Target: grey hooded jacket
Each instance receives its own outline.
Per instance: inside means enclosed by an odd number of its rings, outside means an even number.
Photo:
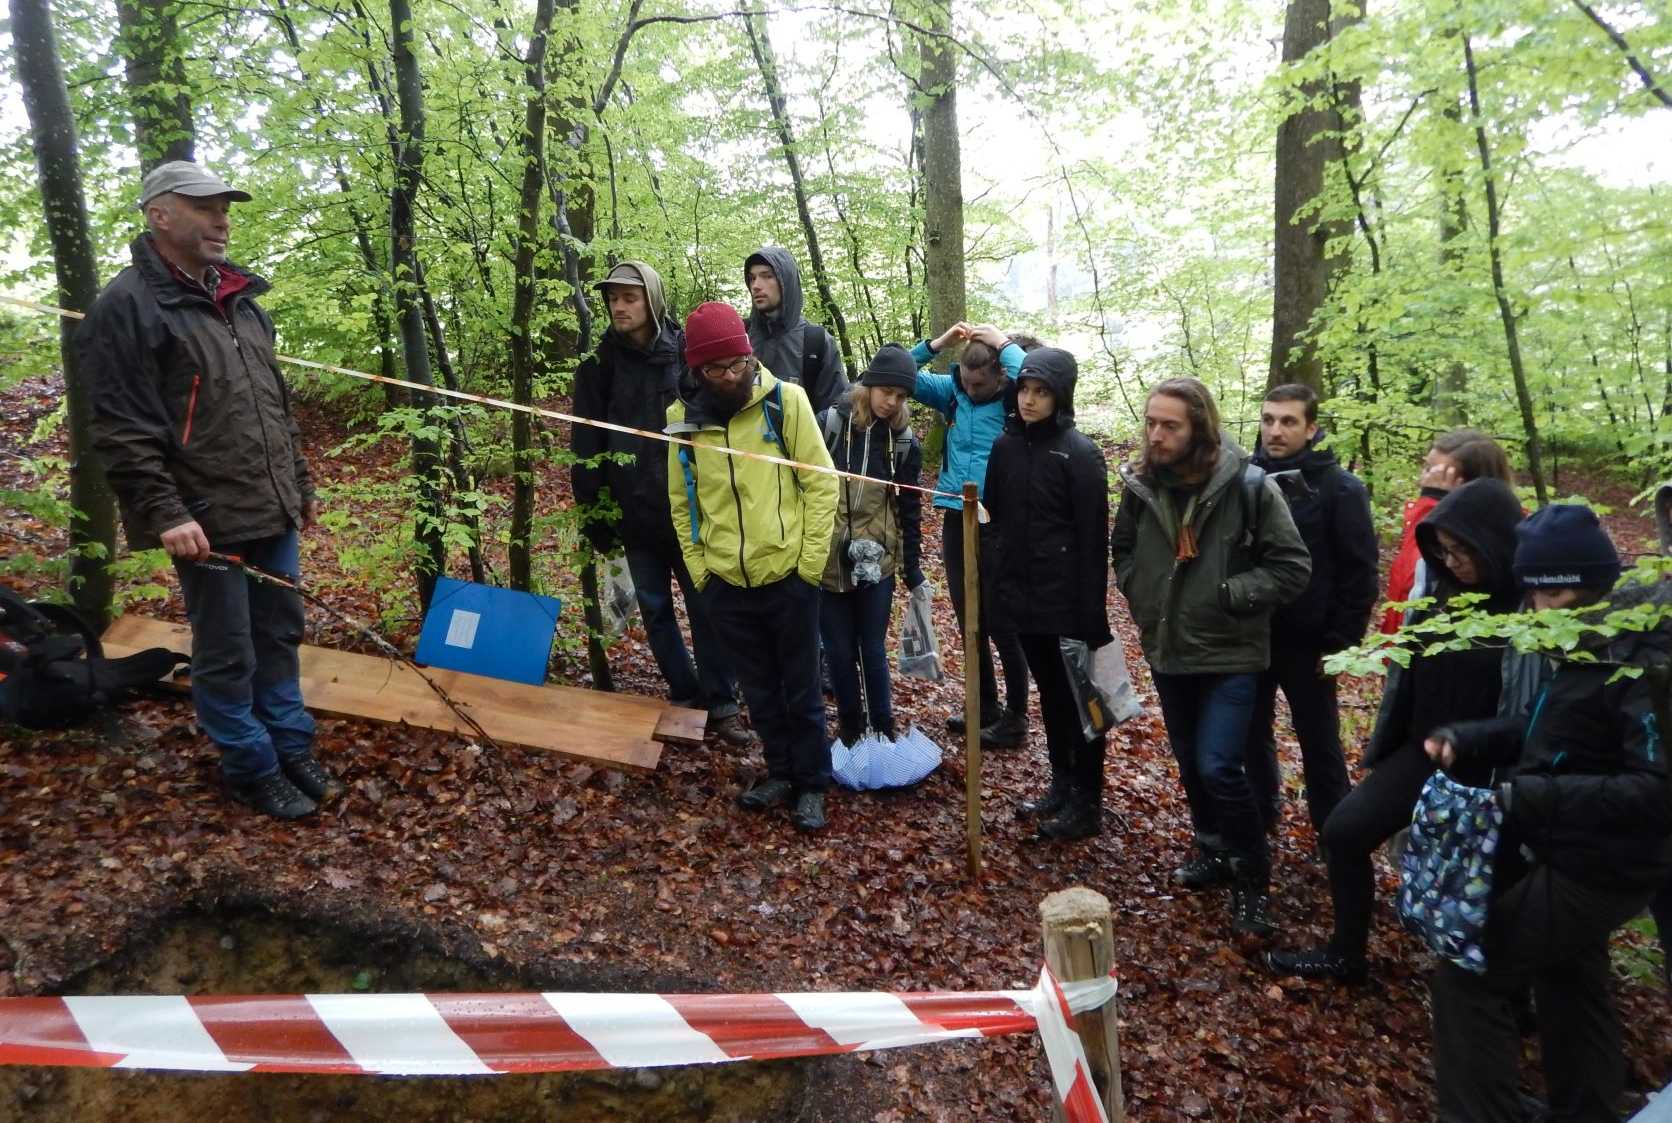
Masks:
[[[756,356],[779,379],[803,386],[815,413],[822,413],[842,397],[849,385],[835,339],[821,328],[810,324],[804,317],[804,295],[798,266],[786,249],[767,245],[747,258],[744,265],[745,278],[751,265],[764,264],[772,269],[781,287],[781,304],[771,313],[752,312],[746,323],[750,342]],[[803,381],[804,355],[809,332],[824,336],[823,357],[812,383]]]

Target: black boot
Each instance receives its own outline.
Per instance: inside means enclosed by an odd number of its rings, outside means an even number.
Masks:
[[[300,792],[319,804],[330,802],[342,796],[346,790],[344,784],[329,773],[311,753],[305,753],[299,756],[281,759],[281,768],[284,774]]]
[[[231,797],[271,817],[288,820],[299,819],[315,812],[318,808],[317,803],[297,788],[281,769],[246,783],[226,784]]]
[[[1272,951],[1264,955],[1265,966],[1275,975],[1311,979],[1331,980],[1350,985],[1363,984],[1368,978],[1368,967],[1363,959],[1351,959],[1325,946],[1296,951]]]
[[[1228,855],[1224,851],[1207,847],[1199,847],[1196,856],[1173,871],[1172,876],[1174,882],[1184,888],[1194,890],[1204,889],[1231,882],[1233,875]]]
[[[793,824],[802,831],[814,831],[823,829],[826,825],[824,792],[808,791],[800,794],[792,815]]]
[[[1231,926],[1234,934],[1263,939],[1275,936],[1279,929],[1269,910],[1269,874],[1249,859],[1232,859],[1234,878],[1230,904]]]
[[[1067,773],[1053,768],[1049,789],[1039,796],[1021,803],[1016,808],[1017,818],[1045,818],[1057,815],[1066,807],[1072,790],[1072,785]]]
[[[891,742],[895,740],[897,733],[897,728],[894,720],[891,716],[880,720],[873,720],[872,727],[877,735]]]
[[[842,743],[850,748],[856,744],[864,734],[864,721],[859,715],[839,715],[837,737]]]
[[[1101,832],[1101,806],[1100,793],[1089,791],[1079,785],[1072,785],[1065,807],[1055,816],[1040,823],[1037,829],[1038,836],[1055,841],[1071,841],[1092,837]]]
[[[1025,742],[1028,731],[1028,722],[1025,714],[1007,709],[998,720],[982,728],[980,736],[981,748],[986,749],[1003,749],[1019,747]]]
[[[739,805],[745,809],[758,811],[793,802],[796,794],[794,785],[789,781],[784,779],[772,778],[749,789],[741,794],[738,799]]]

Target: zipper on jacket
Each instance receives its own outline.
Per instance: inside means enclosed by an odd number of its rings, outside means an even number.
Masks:
[[[183,448],[188,444],[193,423],[200,385],[201,373],[194,374],[189,399],[185,424],[181,439],[181,444]]]
[[[744,523],[744,515],[737,483],[735,468],[736,457],[726,456],[732,491],[738,519],[739,546],[738,550],[739,568],[746,588],[752,587],[747,570],[745,557],[746,551],[746,537]],[[730,436],[730,421],[728,420],[725,427],[725,440],[729,447],[732,443]]]

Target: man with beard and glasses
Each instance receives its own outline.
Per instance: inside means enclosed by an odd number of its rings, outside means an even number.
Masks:
[[[793,803],[793,821],[804,831],[825,827],[824,794],[832,780],[819,671],[819,587],[829,554],[840,490],[835,476],[721,451],[732,449],[828,468],[833,464],[811,405],[800,387],[780,379],[757,360],[742,320],[732,307],[712,301],[698,306],[687,319],[684,355],[689,372],[667,414],[666,432],[691,443],[670,445],[668,491],[673,520],[690,578],[734,666],[768,765],[768,779],[743,793],[739,804],[754,811]]]

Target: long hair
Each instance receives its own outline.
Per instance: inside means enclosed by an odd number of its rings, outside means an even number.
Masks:
[[[1192,432],[1190,444],[1183,458],[1169,468],[1179,476],[1192,480],[1205,478],[1216,465],[1221,445],[1221,418],[1212,394],[1203,382],[1193,377],[1179,377],[1162,381],[1152,388],[1145,403],[1159,394],[1172,397],[1185,405]],[[1150,461],[1149,445],[1146,440],[1141,470],[1147,475],[1154,475],[1161,466]]]
[[[852,385],[849,396],[853,423],[856,429],[861,432],[870,428],[877,421],[870,407],[870,387],[857,382]],[[909,427],[909,398],[902,402],[891,421],[891,429],[897,433],[902,432]]]

